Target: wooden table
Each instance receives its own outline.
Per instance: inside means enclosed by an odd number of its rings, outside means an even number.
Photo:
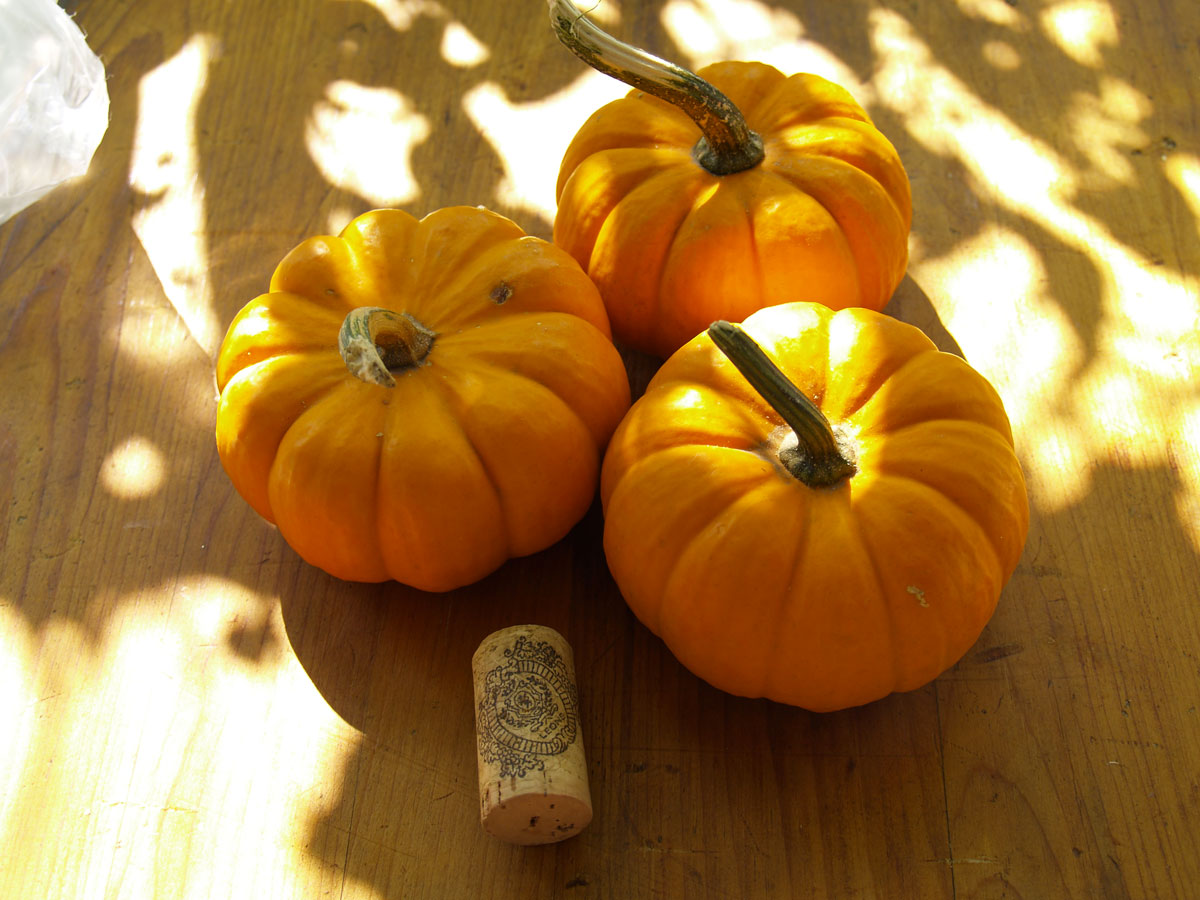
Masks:
[[[355,213],[386,204],[420,214],[448,204],[484,204],[549,237],[557,158],[586,114],[624,89],[581,65],[553,40],[542,0],[93,1],[68,3],[108,68],[112,123],[89,172],[0,227],[0,722],[0,896],[27,898],[761,898],[1194,898],[1200,896],[1200,364],[1197,281],[1200,258],[1200,7],[1190,0],[944,0],[684,0],[602,3],[595,16],[618,35],[694,67],[720,57],[748,57],[831,76],[851,89],[901,151],[915,190],[911,269],[888,310],[961,353],[997,386],[1011,414],[1034,512],[1026,553],[983,637],[961,663],[923,690],[825,716],[720,694],[688,674],[627,611],[604,565],[597,508],[560,544],[446,596],[338,582],[305,565],[233,491],[214,452],[214,352],[234,312],[262,290],[281,255],[309,234],[337,232]],[[490,630],[531,620],[562,630],[575,650],[596,817],[588,831],[562,844],[524,850],[485,837],[479,825],[469,656]],[[630,357],[635,380],[650,365]]]

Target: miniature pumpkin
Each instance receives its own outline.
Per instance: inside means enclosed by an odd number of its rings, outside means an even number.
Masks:
[[[799,298],[837,309],[849,306],[882,309],[905,274],[911,214],[910,184],[895,149],[846,90],[814,74],[785,75],[768,64],[725,61],[691,73],[616,41],[581,16],[566,13],[574,5],[558,0],[552,20],[560,40],[594,67],[635,87],[629,95],[601,108],[586,121],[567,148],[558,177],[554,239],[580,262],[601,290],[617,341],[664,357],[719,318],[738,321],[759,308]]]
[[[440,209],[419,221],[401,210],[377,210],[354,219],[338,236],[310,237],[282,259],[265,293],[238,312],[220,349],[216,370],[220,398],[215,431],[220,458],[236,489],[305,560],[342,579],[371,582],[394,579],[428,591],[443,591],[475,581],[511,557],[535,553],[561,538],[587,510],[594,497],[604,443],[629,405],[629,384],[598,294],[578,265],[558,247],[528,235],[506,218],[481,208]]]
[[[920,687],[954,664],[979,637],[1021,555],[1028,528],[1027,496],[1003,404],[992,386],[961,358],[939,351],[918,329],[873,311],[850,309],[834,312],[816,303],[790,303],[758,311],[738,327],[718,322],[667,360],[616,431],[607,450],[601,481],[606,556],[617,585],[637,617],[695,674],[731,694],[772,699],[818,711],[844,708]]]

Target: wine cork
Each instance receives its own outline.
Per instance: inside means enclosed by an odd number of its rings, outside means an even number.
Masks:
[[[576,835],[591,821],[592,812],[571,647],[558,632],[540,625],[518,625],[495,632],[482,641],[472,659],[474,684],[481,823],[486,832],[500,839],[516,844],[546,844]]]

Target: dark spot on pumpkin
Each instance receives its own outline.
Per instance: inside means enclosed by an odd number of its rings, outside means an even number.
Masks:
[[[505,303],[512,296],[513,290],[506,282],[501,281],[490,292],[490,299],[498,305]]]
[[[530,817],[529,823],[529,827],[532,828],[536,827],[540,817],[535,815]]]

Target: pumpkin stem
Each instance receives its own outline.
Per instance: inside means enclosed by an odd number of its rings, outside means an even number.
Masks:
[[[693,149],[693,156],[700,165],[713,174],[726,175],[749,169],[761,162],[764,156],[763,141],[748,126],[741,112],[723,93],[690,71],[618,40],[595,25],[569,0],[548,0],[552,27],[561,42],[584,62],[603,73],[676,106],[694,120],[704,135]]]
[[[422,365],[437,335],[409,314],[377,307],[358,307],[349,312],[344,320],[338,336],[339,351],[349,371],[362,381],[390,388],[395,386],[394,372]]]
[[[708,335],[752,386],[795,433],[797,443],[793,448],[784,444],[779,451],[779,460],[792,475],[810,487],[829,487],[856,473],[857,467],[843,452],[829,422],[817,406],[797,388],[759,346],[740,326],[724,321],[716,321],[708,328]]]

